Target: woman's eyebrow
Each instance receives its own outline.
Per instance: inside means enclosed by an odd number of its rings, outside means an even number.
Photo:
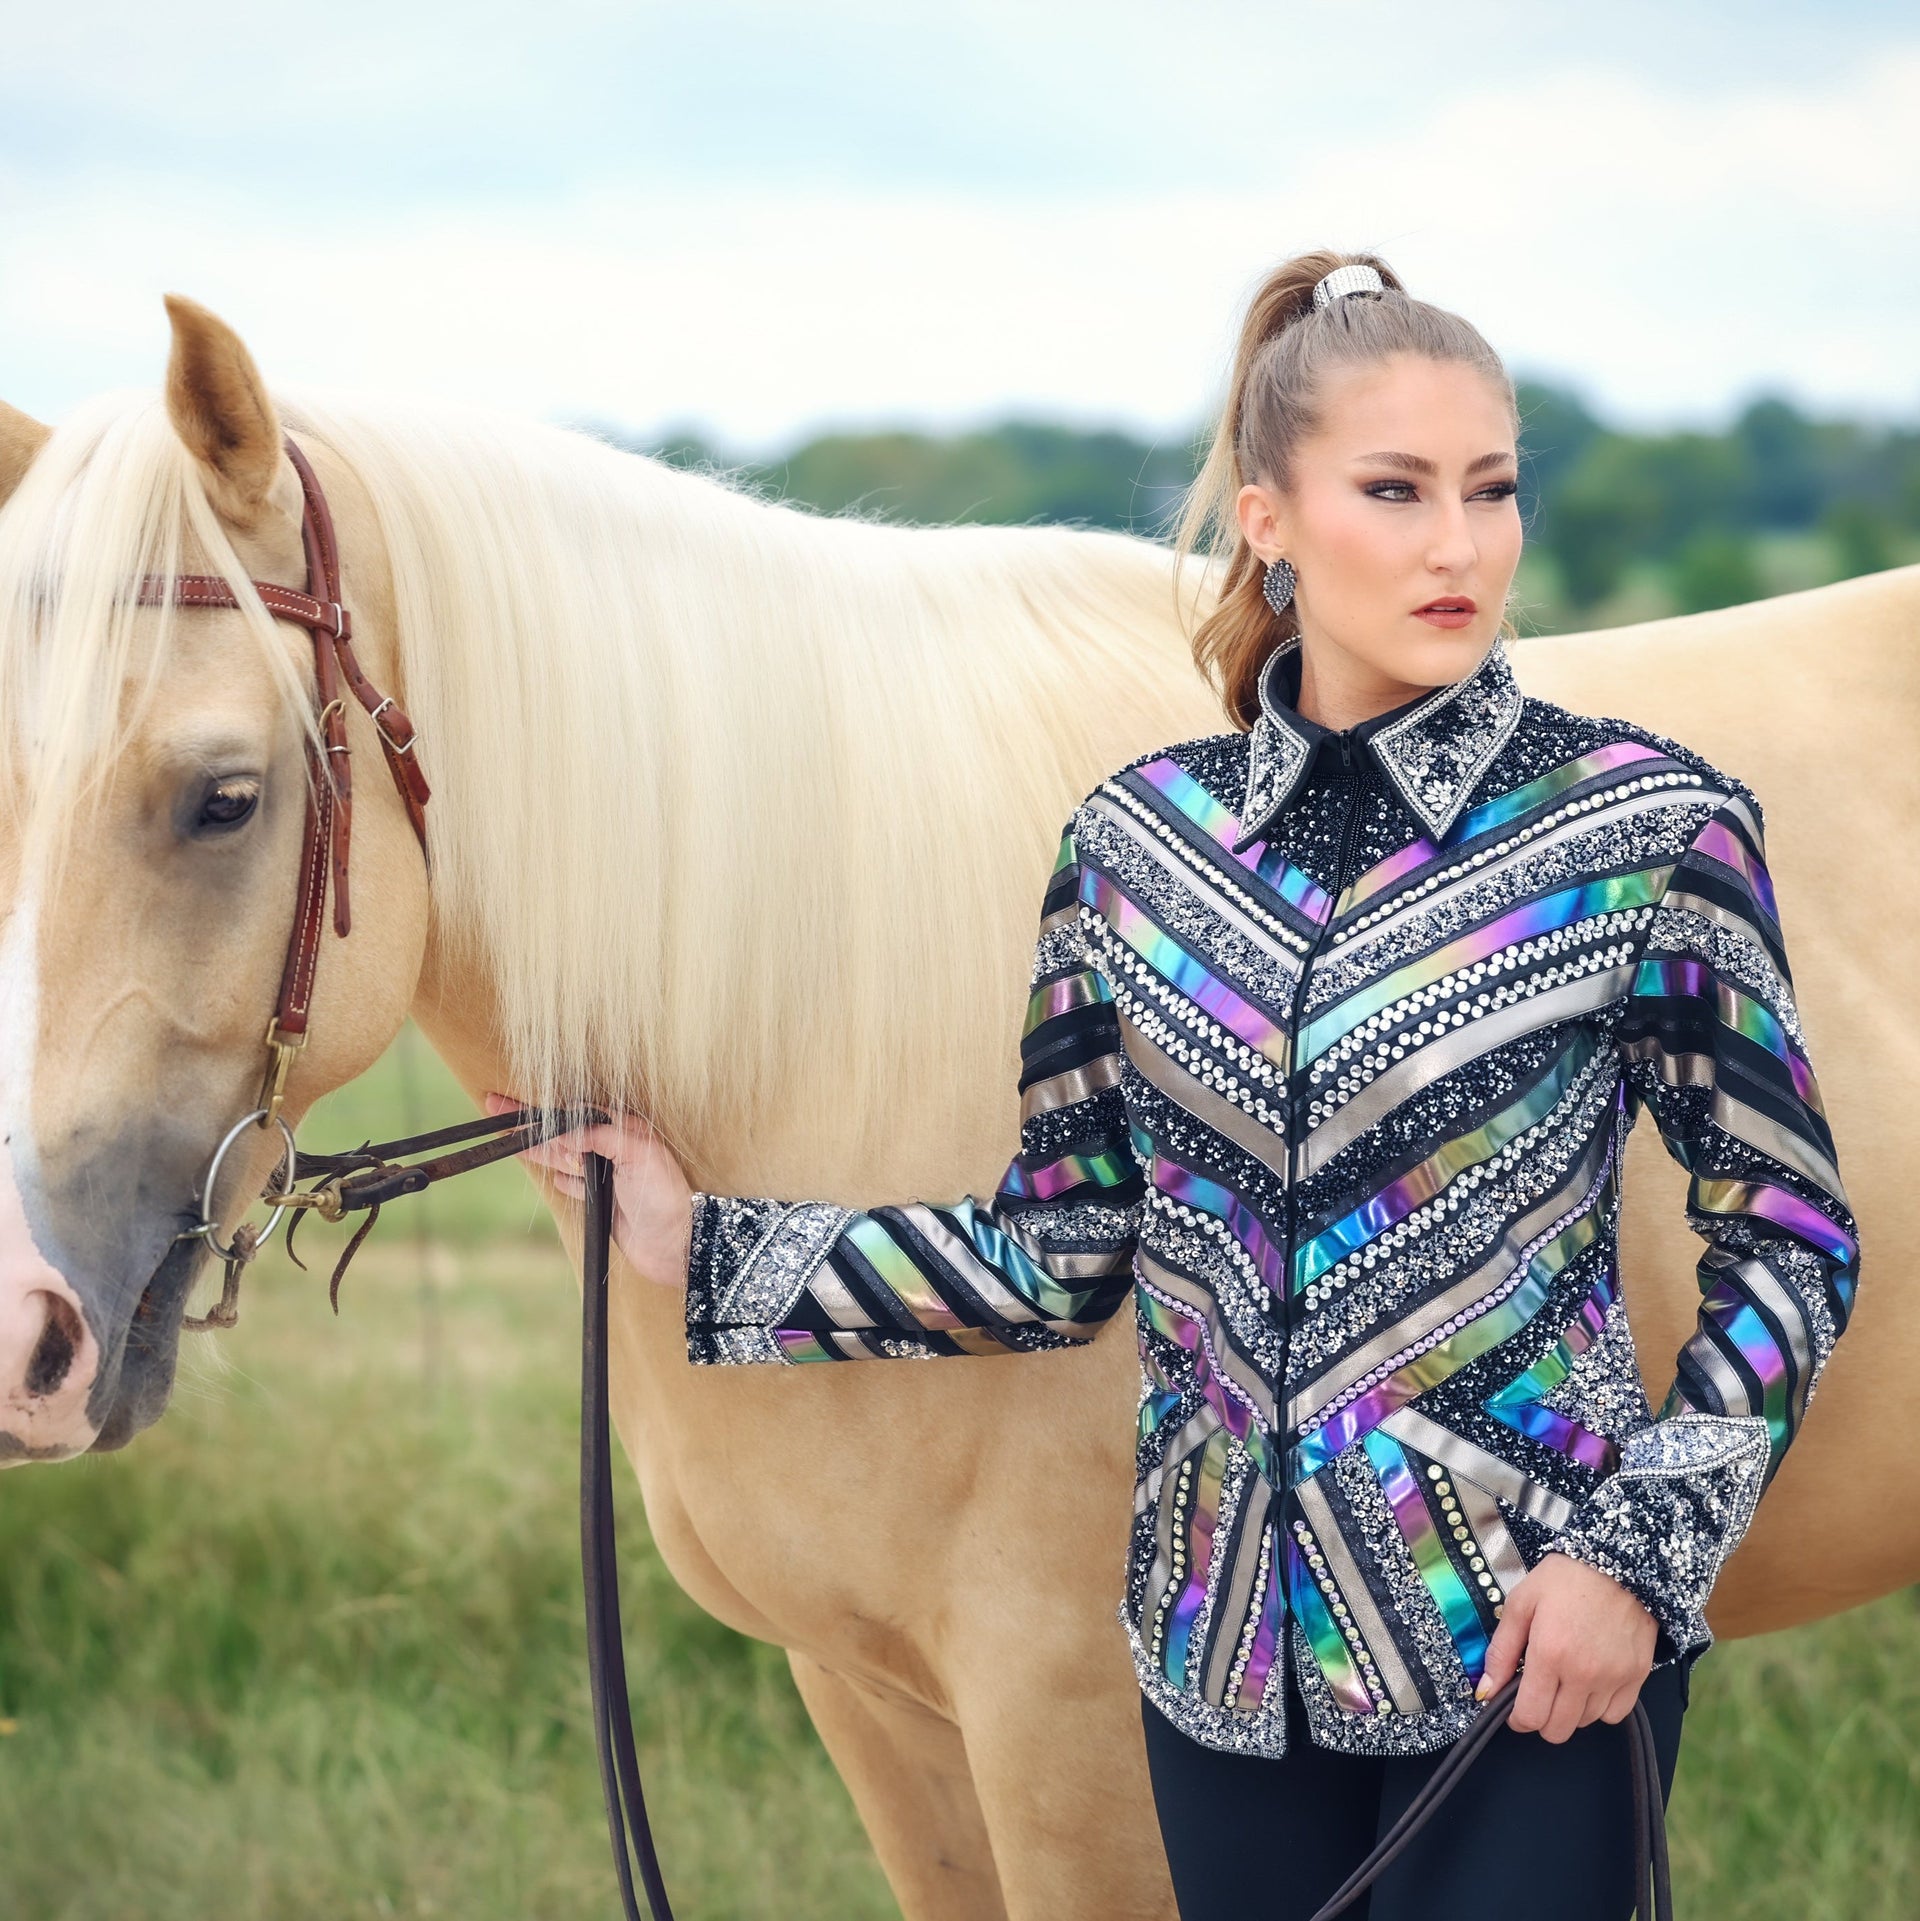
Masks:
[[[1436,463],[1415,454],[1393,451],[1383,451],[1356,456],[1356,460],[1377,463],[1427,477],[1436,477],[1438,472]],[[1512,463],[1516,458],[1510,451],[1496,450],[1479,456],[1467,466],[1466,473],[1472,475],[1487,469]]]

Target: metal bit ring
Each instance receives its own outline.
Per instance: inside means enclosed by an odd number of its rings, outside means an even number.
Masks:
[[[297,1172],[297,1152],[294,1136],[283,1118],[263,1107],[255,1109],[233,1125],[218,1146],[209,1165],[200,1201],[201,1225],[190,1232],[203,1238],[212,1251],[224,1260],[249,1260],[263,1246],[287,1209],[285,1201],[277,1203],[249,1249],[244,1251],[218,1242],[214,1217],[210,1211],[222,1162],[231,1145],[247,1127],[269,1120],[280,1129],[287,1147],[276,1191],[289,1192]]]

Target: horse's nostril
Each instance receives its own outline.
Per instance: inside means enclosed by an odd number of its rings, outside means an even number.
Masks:
[[[71,1303],[57,1295],[43,1292],[38,1297],[47,1304],[47,1318],[40,1338],[28,1362],[24,1387],[29,1397],[42,1397],[54,1393],[64,1384],[82,1340],[83,1330],[79,1315]]]

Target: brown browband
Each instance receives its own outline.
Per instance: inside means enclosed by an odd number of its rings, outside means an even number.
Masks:
[[[302,534],[307,570],[305,592],[268,582],[250,582],[271,615],[308,627],[314,640],[317,717],[324,744],[324,760],[309,741],[306,751],[311,773],[297,904],[276,1009],[265,1035],[271,1058],[260,1105],[277,1118],[292,1054],[305,1044],[331,875],[336,935],[346,937],[351,925],[348,873],[352,814],[352,771],[341,690],[342,679],[368,713],[424,856],[428,853],[424,811],[431,792],[414,756],[418,733],[402,708],[367,678],[351,646],[351,620],[340,598],[339,556],[330,508],[310,462],[290,436],[283,436],[283,448],[299,476],[303,494]],[[150,574],[140,583],[138,604],[237,609],[239,601],[231,586],[215,575],[181,575],[168,579]]]

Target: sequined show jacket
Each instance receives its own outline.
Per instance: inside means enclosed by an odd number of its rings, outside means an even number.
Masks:
[[[688,1355],[697,1364],[978,1355],[1082,1343],[1131,1296],[1142,1370],[1133,1530],[1119,1613],[1147,1697],[1203,1744],[1278,1757],[1288,1749],[1283,1662],[1293,1660],[1316,1745],[1364,1755],[1434,1751],[1463,1732],[1504,1595],[1545,1552],[1569,1553],[1629,1587],[1657,1621],[1656,1666],[1696,1658],[1714,1642],[1702,1609],[1797,1430],[1856,1292],[1858,1240],[1797,1009],[1753,791],[1673,739],[1522,694],[1498,639],[1470,674],[1338,735],[1299,715],[1297,638],[1265,663],[1255,724],[1144,753],[1101,783],[1069,818],[1043,906],[1022,1041],[1020,1145],[992,1196],[870,1206],[696,1193],[687,1298]],[[1657,1416],[1645,1395],[1621,1296],[1616,1239],[1625,1138],[1643,1104],[1689,1179],[1686,1219],[1703,1240],[1698,1318]]]

